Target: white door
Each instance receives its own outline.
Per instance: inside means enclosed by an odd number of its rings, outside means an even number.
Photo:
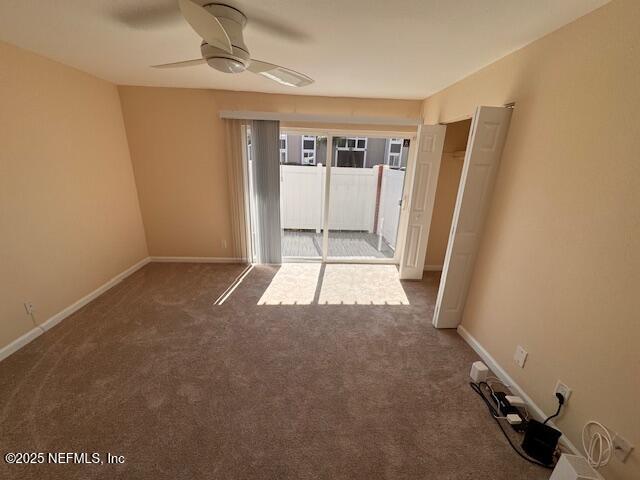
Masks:
[[[473,117],[469,140],[464,161],[446,254],[434,313],[433,324],[438,328],[455,328],[460,323],[470,282],[480,237],[488,208],[511,116],[512,109],[503,107],[478,107]]]
[[[440,165],[446,129],[445,125],[420,125],[418,133],[418,148],[413,177],[409,217],[400,267],[400,279],[421,279],[423,275],[427,244],[429,233]]]

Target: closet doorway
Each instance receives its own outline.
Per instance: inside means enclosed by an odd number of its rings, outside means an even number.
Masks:
[[[472,120],[453,212],[433,319],[433,324],[438,328],[456,328],[461,321],[486,215],[490,205],[493,191],[513,109],[508,107],[489,107],[481,106],[476,109]]]

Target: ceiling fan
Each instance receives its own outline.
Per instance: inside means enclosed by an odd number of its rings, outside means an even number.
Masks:
[[[227,73],[240,73],[246,70],[263,76],[284,85],[298,87],[302,87],[313,83],[313,79],[303,74],[281,66],[257,60],[251,58],[243,39],[243,29],[247,22],[247,18],[240,10],[224,4],[214,3],[200,5],[191,0],[179,0],[178,3],[182,14],[197,34],[203,38],[201,45],[202,58],[152,66],[156,68],[173,68],[193,66],[206,63],[211,67],[219,71]]]

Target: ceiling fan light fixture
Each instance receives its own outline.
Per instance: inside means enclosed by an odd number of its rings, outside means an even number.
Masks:
[[[239,60],[227,57],[213,57],[207,59],[208,65],[217,70],[226,73],[240,73],[246,70],[246,65]]]

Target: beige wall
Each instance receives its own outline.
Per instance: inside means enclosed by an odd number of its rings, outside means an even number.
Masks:
[[[424,101],[426,121],[449,121],[470,115],[476,105],[499,105],[515,100],[515,109],[462,323],[547,413],[554,410],[553,388],[557,379],[563,379],[574,391],[559,425],[574,443],[578,444],[582,426],[588,419],[597,419],[623,435],[635,445],[640,445],[640,348],[640,110],[640,1],[622,0],[610,4],[482,70]],[[640,479],[640,452],[636,450],[625,465],[615,460],[603,472],[608,479]],[[518,343],[530,352],[525,369],[517,368],[511,359]]]
[[[417,118],[421,115],[421,102],[417,101],[335,98],[187,89],[140,87],[119,87],[122,105],[150,254],[156,256],[234,257],[231,235],[227,181],[225,135],[224,123],[219,118],[219,110],[242,110],[361,116],[387,116]]]
[[[4,43],[0,43],[0,233],[0,347],[5,346],[34,327],[21,302],[29,300],[35,304],[37,321],[41,323],[148,255],[117,90],[109,83]]]
[[[438,179],[425,261],[426,268],[441,267],[444,261],[457,194],[469,132],[471,119],[450,123],[446,131],[441,164]]]
[[[146,236],[150,255],[157,256],[232,257],[232,252],[226,163],[225,132],[223,123],[217,116],[219,103],[213,91],[163,88],[119,87],[122,106],[141,208],[145,224]]]

